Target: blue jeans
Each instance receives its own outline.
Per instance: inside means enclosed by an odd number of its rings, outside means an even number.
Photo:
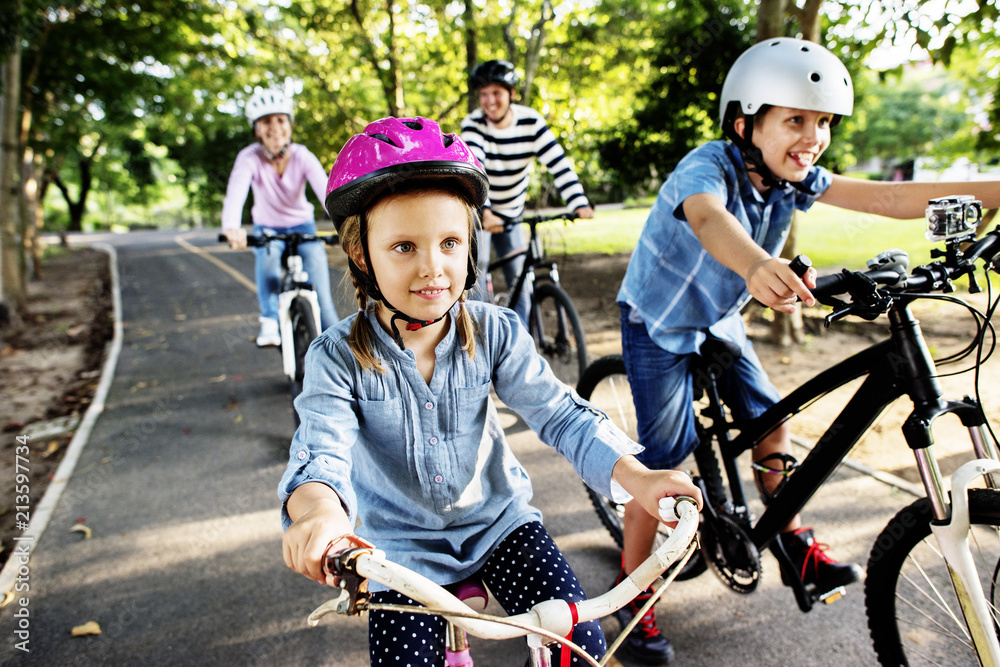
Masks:
[[[650,337],[644,324],[629,321],[630,307],[620,303],[621,313],[623,357],[636,411],[638,442],[646,448],[636,457],[651,469],[674,469],[693,451],[697,443],[693,405],[693,377],[691,369],[696,358],[695,354],[674,354],[658,346]],[[718,384],[721,398],[739,419],[755,418],[781,398],[767,376],[748,340],[739,359],[716,360],[712,363],[723,363],[724,373]]]
[[[511,231],[494,234],[480,230],[479,235],[478,281],[476,286],[471,292],[471,298],[478,300],[485,300],[486,286],[486,277],[490,260],[490,241],[498,259],[515,251],[527,248],[521,225]],[[524,265],[524,255],[514,260],[501,266],[507,287],[513,286],[521,272]],[[523,288],[515,310],[523,324],[527,327],[530,302],[531,288],[526,284]]]
[[[278,320],[278,297],[281,287],[281,257],[285,246],[284,242],[275,241],[263,247],[254,247],[257,294],[261,317]],[[321,321],[320,325],[323,330],[337,323],[339,319],[333,305],[328,264],[324,242],[312,242],[299,245],[299,252],[303,259],[303,268],[308,273],[309,281],[315,289],[320,307]],[[265,235],[269,233],[295,233],[316,235],[316,223],[308,222],[288,228],[278,228],[255,224],[253,228],[253,235]]]

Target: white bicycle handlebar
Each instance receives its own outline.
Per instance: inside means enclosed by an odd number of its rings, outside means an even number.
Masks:
[[[504,623],[467,617],[480,615],[444,588],[407,568],[387,560],[383,551],[363,549],[351,556],[351,566],[360,577],[382,584],[444,615],[456,614],[449,619],[456,626],[475,636],[493,640],[509,639],[532,634],[536,627],[562,637],[568,635],[574,624],[570,603],[563,600],[552,600],[541,602],[525,613],[503,619]],[[651,585],[672,564],[685,554],[698,529],[699,515],[696,500],[686,497],[661,500],[660,518],[665,522],[678,522],[668,538],[630,575],[614,588],[601,596],[576,603],[577,613],[576,624],[604,617],[623,607]],[[316,609],[309,617],[309,623],[314,626],[319,618],[329,612],[347,613],[346,590],[340,596]]]

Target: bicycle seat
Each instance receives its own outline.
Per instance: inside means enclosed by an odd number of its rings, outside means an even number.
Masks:
[[[450,591],[460,600],[464,602],[473,609],[478,611],[482,611],[486,609],[488,601],[488,593],[484,584],[477,578],[472,577],[445,587]]]
[[[734,361],[742,357],[742,348],[735,343],[708,334],[708,336],[699,349],[699,355],[703,360],[708,362],[713,361],[719,362],[725,365],[724,360]]]

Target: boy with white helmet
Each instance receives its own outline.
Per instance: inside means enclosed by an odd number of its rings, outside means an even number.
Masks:
[[[247,103],[245,113],[257,140],[238,154],[229,178],[222,214],[222,229],[233,249],[246,248],[246,231],[241,227],[243,207],[249,190],[253,188],[254,202],[251,210],[254,234],[293,233],[316,235],[314,208],[305,197],[305,187],[308,182],[319,199],[323,202],[327,175],[318,158],[303,145],[291,143],[293,100],[280,89],[267,89],[255,93]],[[264,247],[255,247],[256,265],[255,271],[261,326],[256,342],[260,347],[280,345],[277,308],[280,285],[281,258],[285,243],[273,242]],[[338,319],[332,300],[328,264],[324,246],[320,243],[304,243],[299,248],[305,269],[319,301],[322,329],[332,326]]]
[[[708,335],[740,346],[742,355],[725,374],[720,387],[727,405],[741,418],[759,415],[780,398],[748,342],[740,312],[751,296],[774,310],[792,313],[798,299],[812,306],[816,272],[811,268],[801,280],[779,255],[786,239],[794,210],[806,210],[815,202],[902,219],[922,217],[929,198],[960,193],[975,195],[987,209],[1000,206],[1000,183],[908,183],[865,181],[836,176],[816,163],[831,141],[831,128],[854,109],[851,76],[838,58],[817,43],[780,37],[756,44],[737,58],[723,85],[719,115],[728,141],[711,141],[686,155],[659,190],[617,296],[621,310],[623,354],[636,406],[639,441],[646,449],[639,457],[649,468],[669,469],[679,466],[696,445],[690,364]],[[858,580],[859,566],[834,562],[796,516],[779,539],[798,571],[781,571],[786,584],[794,576],[821,593]],[[753,449],[753,460],[765,470],[760,476],[764,492],[772,491],[783,478],[791,447],[786,424]],[[658,630],[653,613],[649,611],[623,648],[646,664],[665,664],[674,656],[670,643]],[[649,553],[657,528],[632,508],[626,507],[623,573],[630,573]],[[624,625],[637,612],[637,606],[618,614]]]

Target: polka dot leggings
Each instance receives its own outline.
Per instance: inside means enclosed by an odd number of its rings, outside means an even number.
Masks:
[[[584,591],[556,545],[541,523],[533,522],[520,527],[499,544],[478,574],[492,595],[508,614],[513,615],[525,612],[539,602],[552,599],[579,601],[585,599]],[[419,667],[444,665],[446,622],[442,617],[419,614],[372,611],[369,620],[369,645],[371,665],[385,665]],[[606,644],[602,629],[597,620],[576,625],[571,639],[597,660],[606,652]],[[372,593],[372,603],[417,605],[414,601],[394,591]],[[559,664],[561,648],[553,648],[553,664]],[[574,654],[572,664],[582,664]]]

